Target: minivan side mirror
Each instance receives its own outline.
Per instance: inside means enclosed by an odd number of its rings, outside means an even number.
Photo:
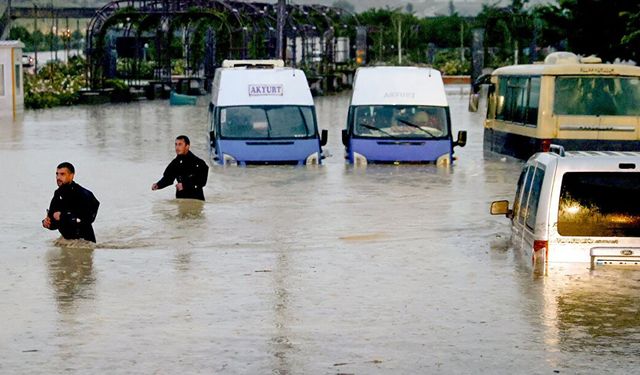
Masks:
[[[342,134],[341,132],[342,138],[342,142],[344,146],[348,146],[349,142],[349,135],[347,129],[342,129]]]
[[[325,146],[327,144],[328,140],[328,130],[326,129],[322,129],[321,131],[321,135],[320,144],[321,146]]]
[[[491,204],[490,213],[493,215],[504,215],[508,218],[513,218],[513,212],[509,207],[509,202],[506,200],[502,200],[498,201],[493,201]]]
[[[454,147],[457,146],[463,147],[466,145],[467,139],[467,132],[465,131],[459,131],[458,134],[457,140],[455,141],[453,145]]]
[[[210,144],[211,147],[215,148],[215,130],[214,132],[213,130],[209,132]]]

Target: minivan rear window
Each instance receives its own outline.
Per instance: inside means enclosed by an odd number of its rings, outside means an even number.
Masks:
[[[558,233],[563,236],[632,237],[640,237],[640,206],[637,201],[640,196],[640,173],[634,172],[570,172],[564,174],[562,181],[558,217]]]

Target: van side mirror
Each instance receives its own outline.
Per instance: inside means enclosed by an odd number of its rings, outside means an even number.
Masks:
[[[463,147],[466,145],[467,141],[467,132],[465,131],[459,131],[458,133],[457,140],[455,141],[453,146],[455,147],[456,146]]]
[[[214,132],[213,130],[209,132],[210,144],[211,147],[214,148],[215,148],[215,130]]]
[[[328,131],[327,129],[323,129],[322,131],[321,129],[321,135],[320,144],[321,146],[325,146],[327,144],[328,140]]]
[[[509,202],[506,200],[502,200],[498,201],[493,201],[491,204],[490,213],[493,215],[504,215],[508,218],[513,218],[513,212],[509,207]]]
[[[342,138],[342,142],[344,146],[348,146],[349,142],[349,135],[347,129],[342,129],[342,134],[341,132]]]

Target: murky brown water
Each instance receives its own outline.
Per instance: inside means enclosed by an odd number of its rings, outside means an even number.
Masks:
[[[0,170],[4,182],[0,211],[2,242],[0,273],[0,373],[248,373],[252,374],[423,373],[631,373],[637,369],[640,352],[640,271],[557,267],[549,277],[535,278],[508,246],[508,220],[488,215],[489,201],[511,197],[521,163],[482,155],[481,115],[466,112],[466,97],[450,96],[455,130],[468,129],[469,145],[457,151],[457,165],[449,171],[427,166],[371,166],[363,170],[345,166],[339,132],[346,118],[347,95],[316,99],[320,122],[330,133],[326,165],[316,168],[211,168],[204,205],[174,201],[171,188],[155,192],[149,190],[173,156],[173,138],[181,132],[191,136],[194,153],[206,158],[206,105],[204,97],[197,107],[172,107],[161,101],[28,112],[20,122],[1,121],[0,132]],[[98,248],[88,249],[77,243],[56,241],[58,235],[39,226],[55,187],[54,168],[63,159],[76,164],[76,181],[92,190],[102,203],[95,226]]]

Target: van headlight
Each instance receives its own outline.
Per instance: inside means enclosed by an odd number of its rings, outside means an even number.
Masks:
[[[236,159],[232,156],[228,154],[224,153],[223,154],[223,165],[236,165],[238,164]]]
[[[367,158],[363,155],[356,152],[353,152],[353,164],[356,166],[366,166],[368,163]]]
[[[307,165],[317,165],[319,164],[320,156],[318,152],[315,152],[311,154],[306,158],[305,163]]]
[[[451,165],[451,157],[449,153],[446,153],[437,158],[436,163],[437,166],[442,167],[447,167]]]

